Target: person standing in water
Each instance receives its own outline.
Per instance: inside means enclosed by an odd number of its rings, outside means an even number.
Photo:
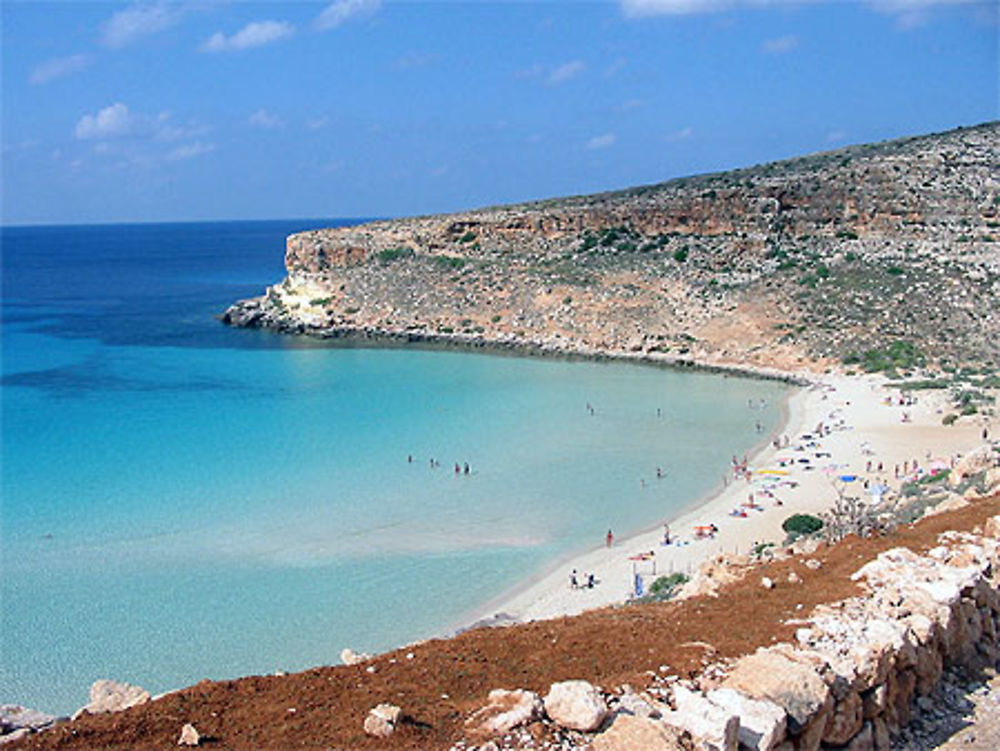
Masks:
[[[610,548],[613,544],[614,537],[611,529],[609,529],[606,535],[606,547]]]

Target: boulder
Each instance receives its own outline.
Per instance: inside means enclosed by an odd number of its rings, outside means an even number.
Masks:
[[[740,746],[755,751],[771,751],[785,738],[786,714],[783,708],[768,700],[755,699],[741,692],[728,688],[721,688],[710,691],[707,695],[708,700],[739,717],[738,741]]]
[[[665,722],[691,734],[694,740],[719,751],[738,751],[740,719],[734,712],[710,701],[701,694],[677,684],[674,688],[674,700],[678,711],[664,713],[663,717]]]
[[[6,736],[22,729],[31,732],[43,729],[53,724],[57,720],[54,716],[18,705],[0,705],[0,735]]]
[[[199,733],[193,725],[187,722],[182,728],[180,736],[177,745],[182,746],[195,746],[199,745],[201,737]]]
[[[687,747],[682,743],[683,733],[678,730],[653,719],[625,714],[618,714],[609,728],[594,738],[590,745],[596,751],[671,751],[681,751]]]
[[[990,469],[996,466],[997,460],[997,452],[991,445],[985,444],[973,450],[956,463],[949,475],[948,481],[953,487],[958,485],[968,477]]]
[[[386,703],[381,703],[370,710],[365,719],[363,727],[366,734],[382,738],[389,737],[394,731],[402,710],[397,706]]]
[[[495,689],[489,693],[487,704],[472,714],[466,721],[465,726],[470,734],[482,736],[501,735],[518,726],[527,724],[541,717],[543,705],[540,697],[532,691]]]
[[[552,720],[563,727],[586,732],[596,730],[608,715],[608,708],[599,691],[591,683],[581,680],[571,680],[552,684],[544,700],[544,710]]]
[[[371,655],[363,652],[359,653],[349,648],[345,648],[341,651],[340,656],[341,662],[345,665],[349,666],[356,665],[371,659]]]
[[[618,699],[618,703],[617,712],[650,719],[658,719],[661,715],[663,708],[657,705],[659,703],[638,694],[627,684],[622,687],[622,692]]]
[[[143,704],[149,701],[151,697],[149,692],[137,686],[105,679],[101,679],[93,683],[90,689],[90,703],[80,710],[94,714],[118,712],[133,706]]]
[[[818,715],[831,708],[833,699],[829,688],[815,669],[808,665],[772,650],[761,650],[754,654],[744,657],[737,662],[721,687],[743,692],[753,698],[768,700],[783,708],[788,716],[788,730],[794,734],[800,733]]]

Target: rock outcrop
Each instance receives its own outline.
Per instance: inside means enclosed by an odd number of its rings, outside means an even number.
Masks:
[[[106,679],[99,679],[92,684],[89,692],[90,702],[79,711],[95,714],[118,712],[149,701],[151,697],[150,693],[138,686]]]
[[[261,297],[237,303],[221,316],[228,323],[335,339],[344,337],[648,357],[670,361],[790,367],[841,360],[866,366],[887,360],[904,368],[929,360],[1000,365],[1000,124],[992,123],[945,133],[845,149],[724,173],[698,176],[619,192],[299,233],[288,238],[285,259],[288,277]]]
[[[867,594],[816,608],[797,631],[795,642],[776,644],[745,656],[722,668],[725,675],[688,683],[674,679],[657,699],[625,687],[607,701],[596,688],[581,680],[554,684],[543,704],[547,721],[564,729],[598,734],[580,740],[598,751],[633,748],[686,749],[812,751],[823,748],[881,751],[889,749],[891,737],[903,730],[916,704],[926,704],[948,668],[1000,668],[1000,515],[987,521],[982,534],[948,532],[940,535],[938,546],[921,555],[906,548],[892,548],[860,568],[852,577],[867,589]]]

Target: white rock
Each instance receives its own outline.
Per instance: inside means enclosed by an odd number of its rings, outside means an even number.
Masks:
[[[544,700],[544,708],[549,717],[558,724],[567,728],[588,732],[598,728],[607,716],[608,708],[599,691],[591,683],[580,680],[571,680],[552,684]]]
[[[137,686],[105,679],[101,679],[93,683],[90,689],[90,703],[81,710],[94,714],[116,712],[148,702],[151,698],[149,692]]]
[[[386,703],[382,703],[371,709],[365,719],[363,727],[366,734],[376,737],[389,737],[394,731],[402,710],[397,706]]]
[[[775,585],[774,581],[770,578],[765,576],[761,580],[761,585],[766,589],[773,589]]]
[[[784,739],[786,727],[786,715],[784,709],[770,701],[752,698],[741,692],[726,688],[720,688],[707,693],[707,699],[739,717],[738,739],[740,746],[756,751],[771,751]]]
[[[182,746],[195,746],[199,745],[201,736],[194,726],[187,722],[182,728],[180,736],[177,745]]]
[[[740,717],[729,709],[714,703],[701,694],[690,690],[679,684],[674,687],[674,700],[678,711],[664,715],[664,721],[688,731],[697,740],[701,740],[722,751],[737,751],[739,740]]]
[[[341,662],[345,665],[355,665],[371,659],[371,655],[364,653],[359,653],[349,648],[345,648],[341,651],[340,656]]]
[[[542,701],[536,693],[524,690],[513,690],[495,689],[489,693],[487,704],[472,714],[465,723],[466,729],[471,733],[481,735],[501,735],[516,727],[529,723],[539,718],[542,713]]]
[[[650,718],[633,716],[629,714],[618,714],[611,727],[593,739],[591,746],[595,751],[679,751],[684,748],[680,740],[680,733],[673,728]]]

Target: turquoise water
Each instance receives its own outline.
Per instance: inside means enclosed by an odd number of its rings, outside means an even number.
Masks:
[[[4,230],[2,545],[0,700],[66,713],[85,703],[88,685],[99,676],[134,682],[156,692],[199,681],[336,663],[341,647],[375,651],[447,631],[492,598],[569,552],[600,544],[608,527],[621,536],[659,523],[714,487],[734,453],[743,453],[761,437],[754,424],[775,428],[785,388],[777,384],[624,365],[407,350],[331,349],[288,338],[225,328],[210,317],[228,302],[280,279],[282,236],[299,225],[276,222]],[[453,463],[470,464],[471,474],[455,476]],[[748,400],[767,400],[768,408],[748,410]]]

